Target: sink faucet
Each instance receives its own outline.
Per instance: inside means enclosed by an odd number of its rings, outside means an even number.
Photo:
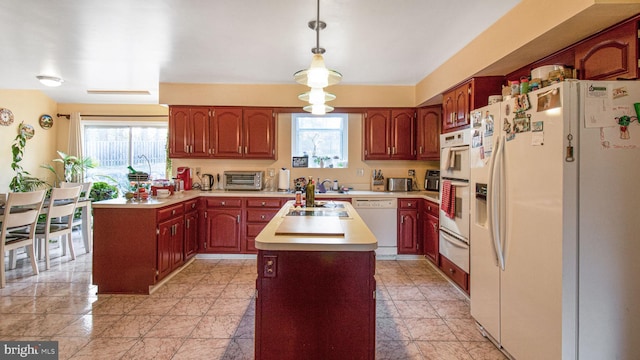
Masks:
[[[329,182],[329,189],[331,188],[332,180],[328,179],[326,179],[324,180],[318,184],[318,192],[321,193],[326,193],[327,191],[327,189],[324,184],[327,182]]]

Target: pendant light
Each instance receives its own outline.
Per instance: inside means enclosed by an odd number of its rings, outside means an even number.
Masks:
[[[316,20],[309,21],[308,26],[316,32],[316,47],[311,49],[313,55],[311,64],[308,69],[298,71],[294,75],[295,82],[311,87],[310,91],[297,96],[300,100],[309,102],[311,105],[303,107],[303,110],[311,112],[315,115],[323,115],[327,112],[333,111],[333,107],[325,105],[325,101],[330,101],[336,99],[335,95],[328,93],[323,90],[326,87],[339,83],[343,77],[338,71],[327,69],[323,57],[325,49],[320,47],[319,42],[319,36],[320,30],[326,28],[326,23],[320,20],[320,0],[317,0],[317,15]]]

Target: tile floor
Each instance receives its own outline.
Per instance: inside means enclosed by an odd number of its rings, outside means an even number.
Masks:
[[[27,258],[20,259],[16,270],[7,271],[8,283],[0,292],[0,340],[53,340],[59,342],[60,359],[253,359],[255,260],[219,260],[197,259],[152,295],[96,295],[96,287],[91,284],[91,258],[79,243],[76,249],[79,255],[74,262],[53,249],[52,268],[33,277]],[[400,261],[378,261],[376,275],[378,289],[376,343],[376,359],[504,359],[501,353],[477,331],[469,314],[469,301],[424,260],[404,260]]]

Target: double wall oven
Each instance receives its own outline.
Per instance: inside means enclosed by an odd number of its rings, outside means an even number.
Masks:
[[[440,190],[440,197],[441,201],[446,198],[445,193],[450,194],[451,202],[451,208],[448,212],[441,206],[439,219],[440,223],[439,244],[439,253],[469,274],[469,266],[470,200],[470,186],[469,182],[470,170],[469,156],[470,136],[469,131],[458,131],[440,135],[441,150],[440,173],[441,177]]]

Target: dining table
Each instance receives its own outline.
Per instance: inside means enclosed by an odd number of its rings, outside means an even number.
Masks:
[[[93,244],[92,223],[91,225],[92,216],[91,203],[92,199],[87,197],[82,197],[78,199],[77,208],[81,209],[82,237],[86,253],[91,253]],[[4,217],[5,206],[7,199],[7,194],[3,193],[0,193],[0,226]],[[47,214],[49,202],[46,198],[41,209],[40,214]]]

